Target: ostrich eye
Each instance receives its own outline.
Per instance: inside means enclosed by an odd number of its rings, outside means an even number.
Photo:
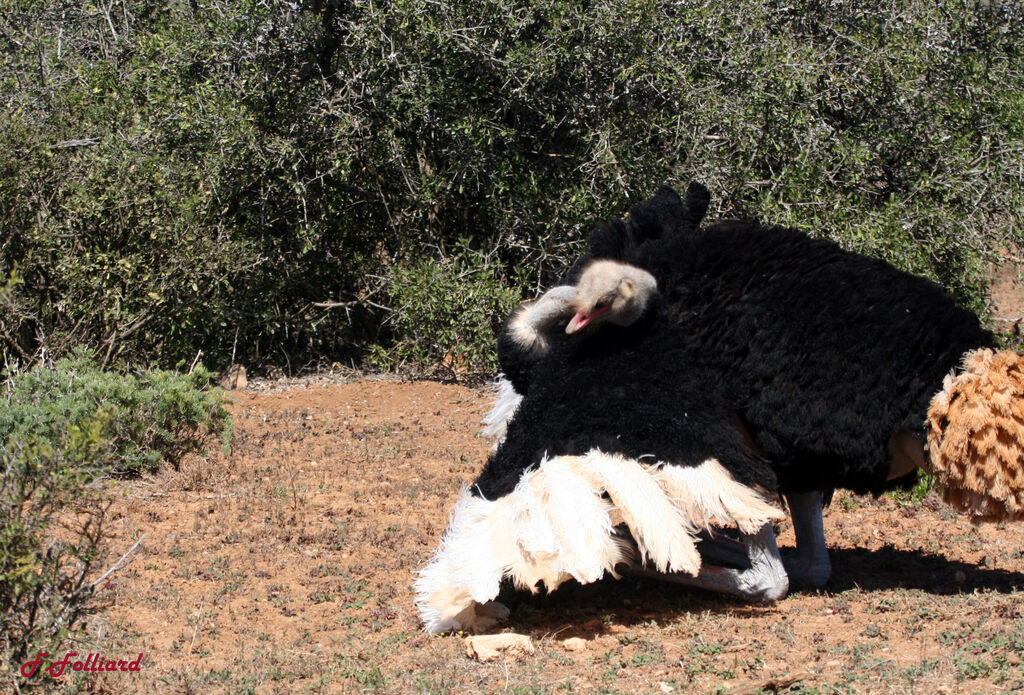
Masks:
[[[615,292],[611,292],[604,295],[598,299],[595,305],[595,309],[603,309],[609,307],[613,302],[615,298]]]

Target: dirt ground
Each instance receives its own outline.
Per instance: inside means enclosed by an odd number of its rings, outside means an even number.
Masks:
[[[138,674],[75,674],[69,689],[105,693],[760,693],[995,693],[1024,691],[1024,525],[974,527],[933,498],[913,507],[893,501],[838,494],[825,519],[834,565],[833,579],[824,591],[792,594],[776,605],[756,605],[646,579],[628,578],[581,586],[571,582],[549,596],[503,591],[501,598],[513,611],[502,629],[530,635],[537,652],[484,664],[466,657],[464,635],[428,636],[420,630],[410,585],[437,545],[460,486],[475,478],[489,449],[478,424],[491,395],[484,389],[430,382],[313,380],[231,393],[235,430],[230,454],[213,445],[209,452],[157,477],[114,484],[118,499],[110,523],[112,560],[146,534],[132,563],[100,586],[101,613],[90,621],[84,636],[92,650],[112,659],[143,657]],[[791,526],[781,523],[781,546],[793,545]],[[583,638],[583,649],[569,651],[565,639]]]

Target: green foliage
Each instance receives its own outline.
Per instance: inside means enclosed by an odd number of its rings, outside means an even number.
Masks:
[[[435,257],[454,265],[462,238],[474,249],[497,249],[497,261],[528,295],[551,283],[576,255],[585,229],[651,193],[660,182],[704,181],[714,194],[714,216],[750,216],[804,228],[942,282],[974,309],[983,309],[987,262],[999,246],[1024,243],[1024,8],[1019,3],[929,2],[822,2],[606,0],[493,0],[444,4],[430,0],[191,3],[124,2],[117,11],[56,0],[0,0],[0,100],[0,274],[17,268],[20,281],[0,305],[0,339],[6,359],[29,363],[44,351],[61,356],[79,344],[94,347],[102,362],[146,360],[172,366],[202,350],[213,363],[298,363],[392,351],[412,338],[395,329],[420,325],[373,302],[400,259]]]
[[[101,556],[100,546],[108,503],[96,490],[87,486],[94,451],[103,447],[96,427],[70,427],[57,447],[44,438],[36,437],[8,443],[0,453],[0,463],[4,468],[0,484],[0,654],[3,666],[0,682],[17,679],[19,665],[39,652],[55,653],[77,621],[86,613],[92,585],[86,580]],[[37,678],[29,682],[19,679],[18,685],[24,690],[44,679]]]
[[[494,341],[502,321],[521,300],[520,293],[509,287],[491,258],[462,244],[451,254],[435,259],[421,259],[412,263],[392,266],[388,283],[395,321],[394,331],[400,338],[389,351],[377,356],[378,366],[394,367],[405,362],[444,366],[451,371],[492,372],[495,368]]]
[[[897,488],[886,493],[901,506],[915,506],[919,504],[926,498],[936,489],[936,485],[934,476],[919,469],[913,483],[908,487],[903,489]]]
[[[93,575],[99,558],[109,500],[91,481],[108,473],[133,473],[154,468],[161,459],[175,464],[185,452],[197,450],[206,435],[228,433],[230,424],[219,391],[208,389],[210,374],[199,366],[189,375],[152,371],[137,376],[102,372],[87,354],[58,360],[52,368],[40,367],[11,377],[0,413],[0,659],[8,667],[1,678],[16,678],[20,664],[40,650],[54,654],[77,622],[89,609]],[[24,691],[32,682],[18,681]]]
[[[200,347],[213,361],[226,362],[234,346],[243,345],[246,360],[261,359],[265,351],[330,352],[348,331],[310,302],[347,292],[361,278],[360,243],[345,236],[356,225],[336,226],[334,198],[318,207],[320,156],[314,153],[309,130],[288,134],[311,98],[290,109],[293,72],[307,45],[276,34],[275,24],[310,40],[307,24],[284,4],[243,3],[238,12],[194,5],[134,1],[108,17],[96,8],[62,2],[14,3],[2,21],[10,69],[2,93],[10,95],[0,116],[5,141],[0,149],[0,215],[7,239],[0,271],[18,264],[22,279],[4,315],[5,352],[26,364],[43,349],[59,356],[82,344],[94,348],[104,365],[118,359],[171,365],[191,360]],[[267,81],[279,69],[283,77]]]
[[[28,442],[53,449],[73,449],[71,459],[88,464],[91,476],[109,473],[130,474],[154,470],[162,460],[176,466],[184,454],[199,450],[208,434],[228,433],[229,418],[219,389],[209,389],[211,374],[200,364],[187,374],[152,369],[135,375],[100,370],[89,354],[78,353],[71,357],[58,360],[52,368],[38,367],[15,377],[7,395],[7,406],[0,409],[0,441],[8,442],[0,450],[13,455],[13,448]]]

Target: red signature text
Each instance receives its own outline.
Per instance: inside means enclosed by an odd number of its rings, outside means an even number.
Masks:
[[[42,669],[54,679],[60,678],[67,671],[92,673],[118,671],[127,672],[139,672],[143,654],[140,653],[134,660],[120,660],[106,659],[101,654],[89,653],[83,660],[78,658],[80,654],[73,652],[67,652],[63,659],[53,661]],[[20,673],[25,678],[32,678],[51,654],[44,652],[39,652],[34,660],[28,661],[21,665]]]

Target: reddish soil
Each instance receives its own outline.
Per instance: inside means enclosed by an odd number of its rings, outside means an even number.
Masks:
[[[504,629],[531,635],[537,652],[483,664],[466,657],[462,635],[423,635],[413,604],[411,581],[435,549],[460,486],[475,478],[489,446],[477,433],[489,396],[485,390],[430,382],[362,381],[340,384],[314,380],[294,386],[232,393],[235,431],[230,454],[216,448],[158,477],[116,485],[118,500],[110,526],[112,561],[145,533],[139,552],[129,567],[111,576],[97,593],[104,610],[90,622],[83,640],[112,659],[144,654],[140,674],[78,675],[80,691],[160,693],[569,693],[992,693],[1024,691],[1024,525],[975,527],[931,497],[916,505],[839,493],[826,514],[826,530],[833,552],[834,578],[824,591],[792,594],[776,605],[761,606],[646,579],[605,580],[589,586],[567,585],[549,596],[503,591],[502,599],[513,611]],[[584,649],[568,651],[563,642],[572,636],[585,639]],[[781,545],[793,545],[791,527],[782,523]]]

